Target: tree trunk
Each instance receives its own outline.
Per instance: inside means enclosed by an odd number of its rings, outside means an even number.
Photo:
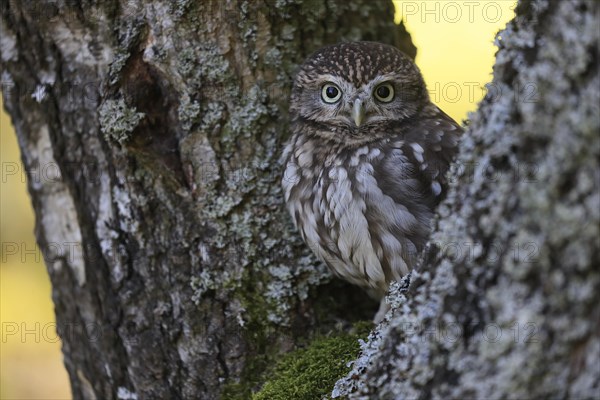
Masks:
[[[373,310],[358,306],[366,300],[361,291],[335,281],[302,244],[282,206],[278,158],[287,134],[287,99],[295,66],[318,47],[343,40],[375,40],[394,44],[414,57],[415,50],[402,26],[394,26],[392,3],[366,0],[328,1],[163,1],[159,0],[22,2],[13,0],[2,3],[1,65],[4,102],[16,128],[36,218],[36,237],[45,257],[52,284],[58,329],[75,399],[216,399],[226,386],[232,395],[248,396],[268,362],[316,330],[371,317]]]
[[[600,42],[600,2],[583,0],[555,1],[520,1],[515,18],[497,38],[499,46],[492,84],[465,136],[455,168],[453,186],[446,202],[441,206],[429,256],[408,287],[397,285],[390,296],[395,315],[373,332],[348,377],[337,382],[334,394],[363,399],[404,399],[428,398],[465,399],[597,398],[600,393],[600,241],[600,110],[599,46]]]

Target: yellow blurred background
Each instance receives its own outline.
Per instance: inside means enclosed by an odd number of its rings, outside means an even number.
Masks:
[[[7,115],[2,108],[0,119],[0,164],[2,168],[0,196],[0,320],[2,327],[2,337],[0,345],[0,399],[67,399],[71,398],[67,375],[63,366],[59,340],[56,336],[50,285],[41,254],[29,251],[37,247],[33,233],[34,217],[26,189],[26,182],[15,134]],[[418,50],[417,62],[425,78],[433,101],[459,122],[466,119],[468,112],[475,110],[484,93],[482,88],[490,81],[495,50],[493,43],[495,35],[514,15],[515,0],[485,1],[412,1],[394,0],[396,8],[396,22],[404,21]]]

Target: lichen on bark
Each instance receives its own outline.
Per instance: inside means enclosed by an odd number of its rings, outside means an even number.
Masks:
[[[396,303],[393,316],[380,337],[372,339],[379,349],[362,360],[363,370],[354,370],[338,384],[339,394],[359,399],[432,398],[593,398],[599,393],[600,309],[596,294],[600,291],[599,253],[600,199],[600,139],[598,47],[600,43],[599,2],[581,0],[559,1],[520,1],[514,20],[497,37],[498,50],[491,87],[471,121],[455,166],[450,196],[440,207],[430,254],[414,277],[407,294],[393,294]]]
[[[258,378],[269,362],[318,329],[342,326],[365,315],[352,306],[363,301],[351,289],[329,282],[329,275],[302,243],[281,203],[279,155],[287,134],[287,97],[296,65],[314,49],[342,40],[378,40],[393,44],[408,43],[407,52],[415,54],[405,31],[392,23],[392,3],[355,0],[345,2],[297,1],[92,1],[12,2],[2,4],[2,80],[12,83],[12,90],[3,90],[4,102],[15,123],[26,171],[32,171],[44,150],[36,146],[46,142],[61,172],[61,180],[53,185],[38,185],[30,178],[29,189],[38,220],[37,239],[42,249],[55,242],[81,241],[82,257],[58,257],[48,263],[64,357],[75,398],[217,398],[225,384],[234,384],[246,396],[260,384]],[[96,341],[86,340],[87,327],[98,327],[103,334]]]

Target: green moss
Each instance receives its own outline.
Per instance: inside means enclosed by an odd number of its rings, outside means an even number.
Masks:
[[[271,372],[272,378],[265,383],[260,391],[252,396],[252,400],[300,400],[305,399],[310,400],[319,399],[330,394],[336,381],[347,373],[350,368],[346,363],[357,358],[360,348],[358,339],[365,338],[373,325],[369,322],[363,322],[356,325],[352,332],[328,337],[319,337],[312,341],[308,347],[297,350],[284,356],[277,364]]]

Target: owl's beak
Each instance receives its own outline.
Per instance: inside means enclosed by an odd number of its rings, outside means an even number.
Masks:
[[[352,113],[352,117],[357,127],[360,127],[364,119],[365,113],[364,105],[363,104],[362,99],[358,98],[354,101],[353,106]]]

